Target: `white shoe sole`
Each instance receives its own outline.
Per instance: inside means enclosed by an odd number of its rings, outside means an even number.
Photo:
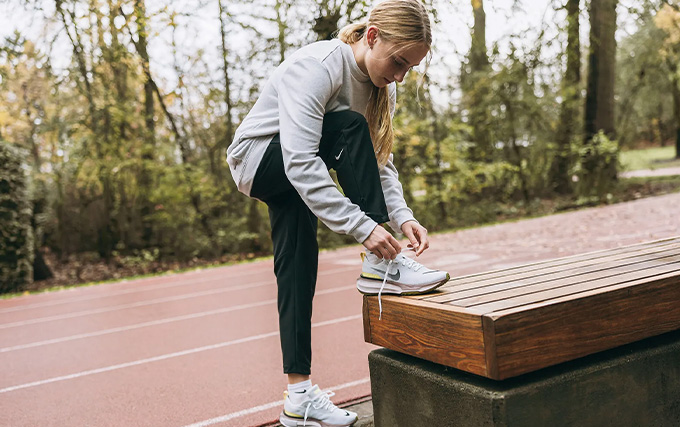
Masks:
[[[418,289],[403,290],[400,286],[386,281],[382,294],[393,295],[417,295],[427,293],[434,290],[448,282],[450,278],[448,272],[446,278],[440,281],[425,285]],[[378,295],[383,281],[375,279],[368,279],[361,277],[357,281],[357,288],[359,292],[365,295]]]
[[[289,417],[282,412],[280,415],[279,420],[283,426],[288,427],[348,427],[356,423],[359,418],[355,418],[351,423],[347,424],[328,424],[318,420],[312,420],[308,419],[305,424],[303,419]]]

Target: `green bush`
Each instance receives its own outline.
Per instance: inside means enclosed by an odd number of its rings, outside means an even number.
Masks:
[[[31,224],[32,212],[28,189],[27,175],[23,167],[23,156],[17,149],[4,142],[0,141],[0,293],[15,292],[20,290],[32,282],[34,253],[33,248],[33,232]]]
[[[601,131],[595,135],[590,143],[583,145],[575,144],[571,147],[575,151],[573,156],[576,160],[572,170],[572,175],[576,177],[575,194],[580,200],[604,201],[610,199],[617,182],[617,178],[619,147],[617,141],[611,140]]]

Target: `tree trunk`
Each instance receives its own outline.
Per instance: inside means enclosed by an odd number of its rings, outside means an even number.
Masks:
[[[153,229],[150,216],[153,211],[150,201],[151,188],[153,184],[149,166],[154,159],[155,143],[155,125],[154,88],[150,76],[150,72],[146,72],[144,83],[144,112],[145,126],[144,137],[142,141],[141,158],[142,158],[139,183],[140,187],[141,203],[140,211],[142,228],[141,238],[143,247],[150,247],[153,234]],[[138,33],[137,50],[145,70],[150,70],[150,60],[147,48],[148,47],[146,21],[147,20],[144,0],[135,0],[134,9]]]
[[[344,1],[335,2],[331,5],[328,0],[317,0],[318,12],[312,29],[317,35],[317,40],[328,40],[332,39],[335,33],[339,30],[338,25],[339,20],[343,16],[351,17],[353,9],[358,5],[359,1],[357,0],[351,0],[347,2],[346,9],[343,13],[342,8]]]
[[[474,25],[471,37],[471,47],[469,57],[470,72],[466,79],[465,87],[469,95],[469,110],[470,124],[473,129],[473,137],[474,143],[470,148],[469,154],[471,159],[475,161],[492,161],[494,149],[489,131],[489,120],[486,102],[488,90],[483,80],[488,78],[489,68],[489,61],[487,53],[485,29],[486,24],[483,0],[471,0],[474,16]]]
[[[472,35],[470,57],[470,62],[473,72],[486,70],[489,64],[486,45],[485,22],[486,15],[484,9],[483,0],[471,0],[474,17],[474,25]]]
[[[579,20],[580,0],[568,0],[566,5],[567,13],[567,23],[566,71],[562,83],[562,102],[560,114],[560,121],[556,135],[557,149],[551,168],[551,182],[555,191],[561,194],[565,194],[571,192],[570,165],[570,159],[571,143],[574,137],[577,123],[580,97],[580,82],[581,78],[580,67],[581,63],[580,58]]]
[[[615,32],[616,28],[616,8],[617,0],[592,0],[590,10],[590,44],[588,78],[585,111],[585,142],[590,141],[595,134],[601,130],[610,138],[615,138],[614,117],[614,93],[616,50]]]
[[[675,143],[676,151],[675,158],[680,160],[680,76],[678,76],[678,68],[677,64],[674,64],[671,82],[672,94],[673,98],[674,112],[675,136],[676,138]]]
[[[287,48],[287,44],[285,38],[288,27],[284,21],[282,14],[282,9],[285,5],[281,0],[277,0],[275,7],[276,17],[276,21],[278,29],[279,62],[282,63],[285,59],[285,53]]]
[[[234,136],[234,126],[232,114],[233,108],[233,103],[231,97],[231,77],[229,71],[230,68],[228,60],[227,37],[224,18],[224,8],[221,0],[218,0],[220,25],[222,54],[225,92],[226,116],[226,131],[222,143],[218,149],[218,158],[223,164],[226,157],[226,150]]]
[[[584,143],[588,150],[583,162],[586,175],[591,177],[598,176],[598,192],[609,185],[604,181],[613,182],[617,180],[617,163],[616,158],[608,161],[597,155],[599,147],[594,147],[593,136],[601,131],[610,139],[615,139],[614,104],[614,97],[616,46],[615,34],[616,28],[616,10],[617,0],[591,0],[590,13],[590,46],[587,90],[585,106]]]
[[[446,130],[437,116],[431,96],[429,77],[425,76],[426,81],[425,91],[427,110],[430,124],[429,129],[429,139],[434,142],[435,146],[433,173],[431,182],[436,189],[437,198],[436,203],[440,223],[444,225],[449,214],[446,201],[444,195],[444,174],[442,170],[443,159],[442,146],[442,142],[446,137]]]

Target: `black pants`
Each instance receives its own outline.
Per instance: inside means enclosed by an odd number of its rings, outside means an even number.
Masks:
[[[312,302],[315,290],[318,266],[317,219],[303,201],[286,177],[282,157],[279,135],[276,135],[268,147],[258,168],[250,194],[268,205],[274,252],[274,271],[277,279],[278,293],[279,326],[283,360],[284,373],[310,374],[311,358],[311,328]],[[335,169],[340,184],[345,195],[372,219],[380,224],[389,221],[376,159],[367,123],[363,115],[352,111],[325,114],[320,143],[319,155],[330,170]],[[337,161],[336,157],[342,150],[346,153]]]

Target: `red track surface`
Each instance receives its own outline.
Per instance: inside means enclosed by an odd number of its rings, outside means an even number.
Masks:
[[[22,297],[0,301],[0,426],[185,426],[190,425],[257,426],[277,419],[286,378],[282,375],[276,309],[276,289],[271,260],[254,263]],[[434,236],[430,250],[419,259],[423,264],[447,269],[456,276],[544,259],[680,235],[680,193],[635,202]],[[322,253],[313,322],[313,382],[336,390],[335,403],[356,399],[370,394],[367,354],[374,347],[363,342],[360,295],[353,286],[360,269],[359,246]]]

